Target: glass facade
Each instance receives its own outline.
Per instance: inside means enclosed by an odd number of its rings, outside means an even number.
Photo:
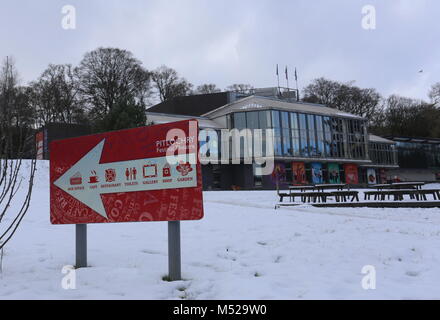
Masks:
[[[298,157],[301,155],[301,149],[300,145],[301,145],[300,135],[299,118],[297,113],[290,113],[291,128],[292,146],[293,156]]]
[[[281,118],[281,128],[283,151],[283,155],[286,156],[293,156],[292,143],[291,133],[290,120],[290,116],[288,112],[280,112]]]
[[[306,115],[307,119],[307,125],[309,141],[309,154],[312,158],[317,156],[317,149],[316,134],[315,117],[316,116],[308,114],[310,115]]]
[[[331,155],[329,155],[333,158],[345,158],[346,156],[346,140],[344,135],[344,131],[343,120],[339,118],[332,118],[332,138],[333,136],[332,142]]]
[[[309,144],[308,140],[307,119],[307,115],[305,114],[298,114],[299,118],[300,136],[300,156],[305,157],[309,157]]]
[[[281,131],[282,132],[281,128],[280,113],[279,111],[272,111],[272,127],[274,130],[274,152],[275,156],[282,156],[283,154],[282,139]]]
[[[322,157],[325,153],[325,149],[324,144],[325,146],[324,131],[324,127],[323,118],[324,117],[316,115],[318,116],[315,116],[316,124],[316,139],[317,143],[316,148],[317,155],[318,157]]]
[[[391,144],[381,143],[377,143],[371,142],[369,145],[369,150],[370,158],[374,165],[397,165],[397,158],[396,149],[395,145]]]
[[[332,151],[333,142],[332,141],[332,130],[331,132],[332,125],[332,121],[330,117],[323,117],[323,123],[324,143],[324,154],[327,155],[331,155]]]
[[[346,120],[347,127],[348,131],[348,149],[349,157],[353,159],[364,159],[367,153],[366,148],[366,142],[365,138],[366,128],[364,128],[364,122],[357,120]]]
[[[440,144],[431,143],[413,142],[397,142],[399,165],[403,168],[440,168]]]
[[[295,157],[316,159],[323,158],[368,160],[367,146],[368,140],[366,122],[361,120],[292,112],[273,110],[242,112],[231,114],[230,119],[231,128],[242,129],[246,128],[253,129],[259,129],[274,128],[274,155],[280,157]]]

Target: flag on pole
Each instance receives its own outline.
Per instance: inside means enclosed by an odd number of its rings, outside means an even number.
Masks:
[[[276,66],[276,75],[279,76],[279,74],[278,63]]]
[[[295,81],[299,80],[298,79],[297,73],[297,69],[295,67]]]
[[[289,80],[288,73],[288,68],[286,65],[285,73],[286,75],[286,79]]]

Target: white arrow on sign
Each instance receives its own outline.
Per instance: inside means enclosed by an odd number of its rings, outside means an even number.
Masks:
[[[173,165],[169,165],[166,157],[134,160],[102,164],[100,162],[103,148],[105,143],[105,138],[59,178],[53,184],[61,189],[77,200],[88,206],[104,218],[109,219],[101,199],[101,194],[123,193],[153,190],[185,188],[193,187],[197,187],[197,177],[196,170],[194,165],[186,164],[186,166]],[[105,175],[108,170],[114,173],[110,178]],[[72,182],[72,178],[81,179],[76,182]],[[196,156],[190,154],[190,159]],[[89,177],[89,180],[85,180],[84,177]]]

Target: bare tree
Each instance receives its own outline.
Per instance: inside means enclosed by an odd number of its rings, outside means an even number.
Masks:
[[[198,86],[195,93],[198,94],[206,94],[217,93],[221,92],[221,88],[220,90],[215,84],[203,84]]]
[[[440,105],[440,82],[439,82],[435,84],[434,84],[431,89],[429,93],[429,96],[434,105]]]
[[[138,103],[143,104],[150,94],[150,73],[142,67],[141,62],[135,58],[131,52],[115,48],[99,48],[85,54],[76,71],[78,79],[79,90],[84,102],[88,106],[89,114],[93,119],[102,120],[112,109],[116,105],[133,99]]]
[[[305,102],[318,103],[326,105],[330,107],[334,107],[335,102],[337,98],[338,92],[340,87],[340,83],[323,78],[318,78],[304,88],[303,93],[304,98],[303,99]]]
[[[385,102],[383,125],[379,132],[383,134],[420,137],[440,137],[440,132],[438,124],[440,122],[440,110],[431,103],[427,103],[423,101],[394,95],[391,95]]]
[[[303,101],[307,102],[323,104],[329,107],[364,117],[370,120],[376,118],[376,113],[380,112],[382,100],[381,96],[375,89],[369,88],[365,89],[354,86],[354,81],[346,83],[341,83],[323,78],[316,79],[304,89],[304,96]]]
[[[152,72],[152,80],[155,89],[161,102],[168,100],[181,96],[186,96],[192,93],[191,92],[193,85],[184,78],[180,77],[177,71],[164,65],[163,65]]]
[[[51,122],[68,123],[68,124],[84,122],[84,111],[80,102],[78,91],[79,91],[78,84],[75,78],[72,66],[68,64],[64,65],[54,65],[50,64],[37,81],[30,84],[30,102],[35,110],[38,125],[44,125]]]
[[[254,88],[252,85],[248,84],[235,84],[228,86],[226,89],[226,91],[239,92],[237,93],[249,94]]]
[[[5,246],[13,237],[29,208],[33,186],[33,181],[36,169],[36,162],[35,158],[28,160],[23,160],[29,144],[33,147],[33,131],[27,123],[19,118],[23,115],[16,111],[17,96],[20,96],[20,89],[17,85],[17,74],[13,65],[7,57],[2,67],[0,75],[0,250],[3,250]],[[4,219],[7,215],[8,219]]]

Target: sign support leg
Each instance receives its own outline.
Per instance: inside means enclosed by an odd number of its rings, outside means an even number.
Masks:
[[[181,256],[180,233],[180,221],[169,221],[168,224],[168,249],[169,271],[169,277],[170,281],[177,281],[181,280]]]
[[[76,268],[86,268],[87,266],[87,224],[78,224],[74,227],[76,227]]]

